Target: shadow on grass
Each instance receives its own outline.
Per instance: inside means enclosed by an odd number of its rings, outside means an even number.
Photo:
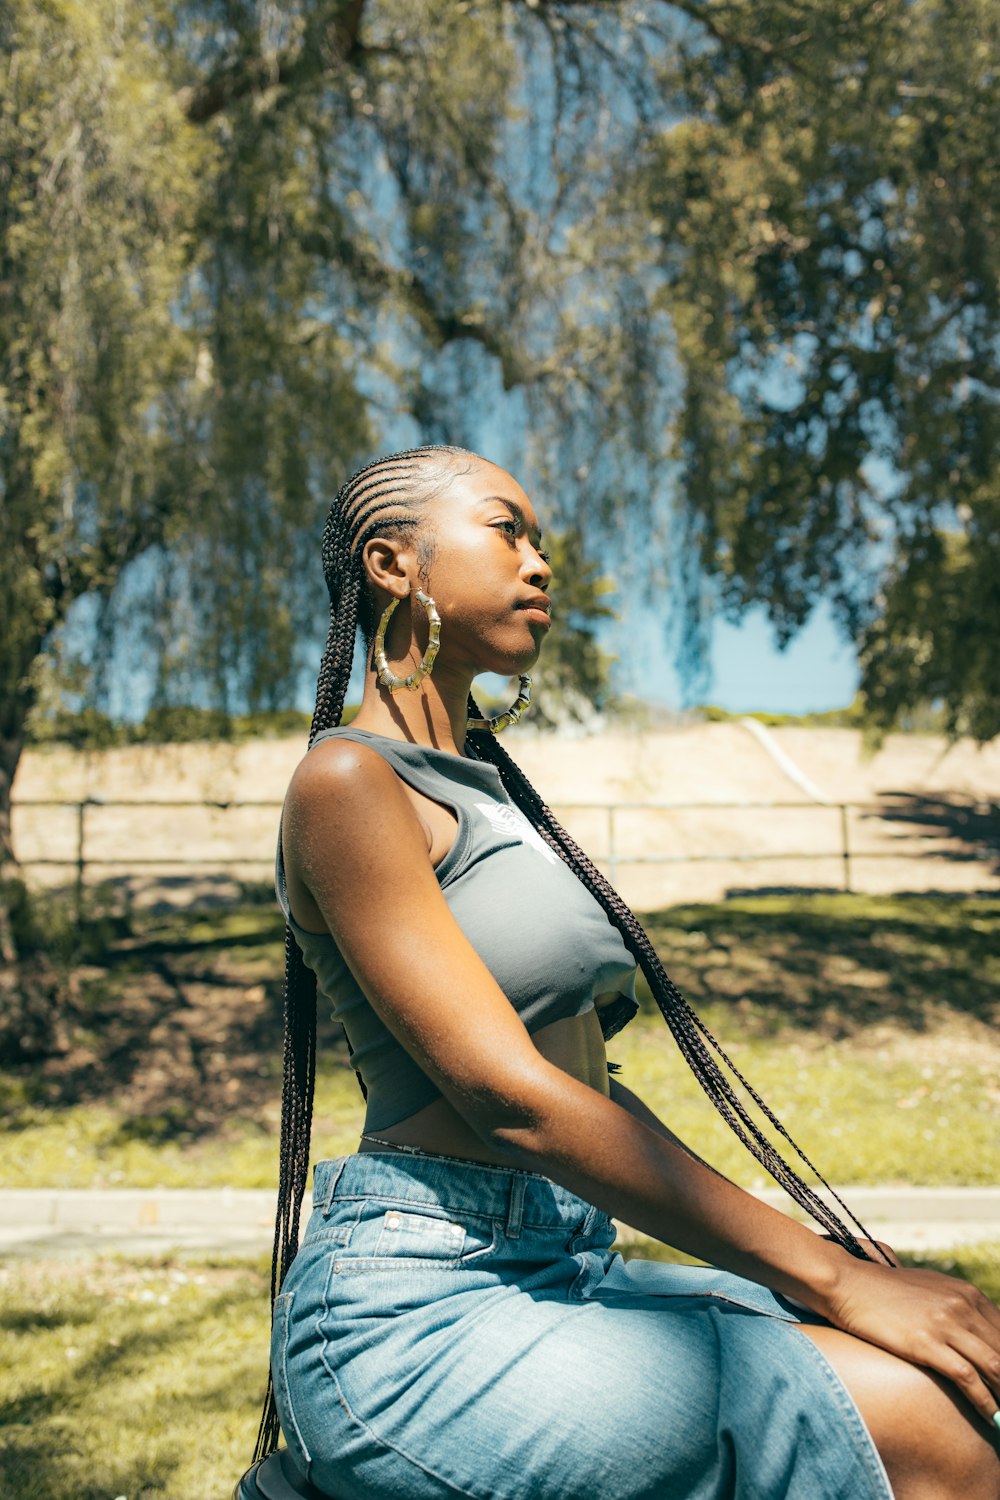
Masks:
[[[83,1325],[89,1321],[88,1315],[78,1308],[61,1307],[57,1310],[23,1307],[5,1307],[0,1312],[0,1332],[27,1334],[67,1327]],[[2,1420],[3,1407],[0,1403],[0,1420]]]
[[[69,1043],[53,1054],[0,1073],[0,1099],[6,1132],[35,1125],[39,1110],[56,1111],[95,1101],[123,1106],[129,1118],[121,1127],[120,1143],[188,1144],[215,1133],[224,1119],[259,1120],[280,1095],[284,926],[280,916],[255,901],[219,913],[198,909],[162,915],[134,914],[128,934],[109,943],[101,961],[81,965],[75,973],[72,1012],[65,1017]],[[324,1057],[333,1067],[348,1066],[343,1033],[320,1003],[317,1022]]]
[[[875,1023],[889,1021],[917,1032],[954,1015],[990,1024],[997,1019],[1000,972],[1000,900],[995,896],[948,899],[929,893],[879,898],[832,893],[755,893],[717,904],[675,908],[640,916],[667,971],[697,1009],[714,1003],[737,1008],[743,1034],[774,1035],[786,1030],[806,1029],[831,1039],[841,1039]],[[645,982],[636,987],[647,1010],[656,1008]]]
[[[267,1129],[280,1094],[283,953],[281,919],[254,900],[221,913],[193,910],[164,918],[135,915],[129,936],[111,943],[103,962],[80,969],[71,1044],[56,1056],[0,1074],[0,1102],[9,1132],[35,1125],[40,1113],[92,1102],[112,1103],[125,1118],[116,1143],[195,1144],[233,1123]],[[666,909],[639,914],[669,974],[700,1012],[716,1005],[737,1010],[741,1035],[766,1037],[803,1030],[835,1041],[886,1019],[917,1032],[955,1016],[992,1023],[1000,990],[1000,897],[944,899],[932,894],[880,898],[802,891],[784,894],[753,894],[719,903]],[[350,1068],[342,1033],[321,1001],[318,1008],[319,1052],[324,1069]],[[656,1009],[641,975],[636,991],[648,1010]]]
[[[262,1399],[266,1372],[266,1288],[259,1277],[251,1284],[197,1298],[185,1311],[125,1303],[111,1317],[101,1299],[83,1287],[81,1324],[92,1324],[97,1346],[87,1358],[63,1358],[58,1374],[53,1374],[53,1348],[49,1342],[36,1362],[27,1357],[17,1363],[32,1373],[20,1378],[21,1391],[0,1402],[0,1466],[5,1500],[105,1500],[121,1494],[134,1500],[174,1500],[182,1488],[176,1476],[203,1453],[206,1471],[205,1494],[211,1493],[221,1453],[212,1431],[221,1424],[228,1448],[243,1428],[246,1434],[233,1456],[230,1486],[249,1457],[254,1406]],[[12,1328],[21,1335],[14,1347],[27,1356],[40,1329],[33,1313],[24,1308]],[[220,1346],[220,1330],[252,1310],[260,1336],[235,1335]],[[113,1345],[106,1336],[111,1328],[116,1335]]]
[[[900,826],[900,853],[963,863],[981,862],[994,872],[1000,871],[1000,808],[994,803],[953,794],[933,797],[903,791],[887,790],[879,794],[882,802],[878,811],[865,814],[865,821],[877,820]],[[908,847],[922,842],[934,845],[924,850]]]
[[[112,1496],[126,1496],[130,1500],[168,1500],[174,1492],[171,1481],[177,1465],[161,1459],[152,1463],[136,1458],[126,1467],[117,1464],[113,1467],[96,1455],[90,1476],[80,1473],[82,1455],[78,1439],[68,1434],[40,1440],[27,1433],[0,1437],[0,1464],[4,1477],[4,1493],[8,1500],[108,1500]]]

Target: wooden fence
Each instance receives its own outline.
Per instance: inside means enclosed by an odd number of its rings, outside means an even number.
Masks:
[[[880,802],[751,801],[701,802],[661,801],[553,802],[554,812],[615,885],[644,868],[727,866],[746,872],[822,863],[826,889],[854,890],[858,869],[879,861],[897,861],[901,867],[882,888],[905,888],[911,862],[935,862],[937,886],[946,867],[952,866],[946,887],[1000,887],[995,848],[978,850],[946,828],[927,828],[918,818]],[[176,876],[253,870],[263,879],[273,860],[280,802],[269,798],[227,801],[159,799],[120,800],[89,798],[79,801],[29,799],[14,802],[14,838],[25,870],[66,871],[80,898],[93,880],[157,873]]]

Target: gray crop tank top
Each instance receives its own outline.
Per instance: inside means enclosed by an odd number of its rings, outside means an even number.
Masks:
[[[605,1040],[617,1033],[639,1010],[634,994],[637,962],[600,904],[514,804],[493,764],[347,725],[320,732],[313,744],[334,736],[365,744],[383,756],[403,780],[429,797],[452,808],[459,819],[454,842],[434,871],[453,915],[531,1033],[563,1017],[581,1015],[594,1007],[595,996],[617,992],[597,1010]],[[367,1092],[366,1130],[375,1131],[393,1126],[441,1096],[439,1090],[392,1035],[371,1006],[330,935],[305,931],[290,916],[279,827],[275,874],[277,899],[321,993],[342,1025]]]

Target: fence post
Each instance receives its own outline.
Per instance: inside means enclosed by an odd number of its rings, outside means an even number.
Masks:
[[[88,802],[84,800],[77,804],[77,840],[76,863],[75,904],[76,920],[78,924],[82,917],[83,905],[83,896],[85,873],[85,850],[84,846],[85,832],[85,810]]]
[[[852,891],[849,839],[848,804],[839,803],[842,845],[842,856],[844,875],[844,891],[848,894]]]

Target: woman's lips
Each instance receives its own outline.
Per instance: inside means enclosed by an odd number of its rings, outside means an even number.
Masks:
[[[544,624],[547,628],[551,626],[552,621],[548,613],[539,607],[523,607],[521,611],[534,621]]]

